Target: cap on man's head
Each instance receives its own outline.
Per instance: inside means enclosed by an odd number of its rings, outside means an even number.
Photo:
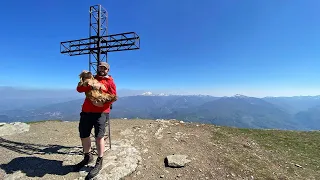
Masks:
[[[100,62],[99,65],[100,67],[104,67],[108,69],[109,69],[110,65],[108,63],[104,62]]]

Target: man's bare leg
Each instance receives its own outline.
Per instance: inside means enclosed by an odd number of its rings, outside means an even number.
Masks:
[[[98,153],[98,157],[103,157],[105,148],[105,144],[104,139],[103,137],[98,137],[100,138],[96,138],[96,144]]]
[[[88,138],[81,138],[81,140],[83,148],[84,153],[89,153],[89,152],[91,148],[91,142],[90,137],[86,137]]]
[[[96,161],[96,163],[93,169],[89,172],[87,176],[88,178],[89,179],[95,177],[99,172],[102,168],[103,159],[104,147],[104,138],[102,137],[97,137],[96,140],[96,145],[98,153],[98,157]]]
[[[78,171],[84,166],[92,162],[93,161],[93,157],[92,154],[89,153],[91,148],[91,142],[90,137],[86,137],[88,138],[81,138],[82,145],[83,147],[84,159],[82,161],[75,165],[74,170],[74,171]]]
[[[95,125],[94,124],[95,129],[95,133],[96,139],[95,138],[98,155],[98,156],[96,160],[96,163],[93,169],[89,172],[87,176],[88,178],[89,179],[96,176],[100,171],[102,169],[103,163],[103,158],[105,147],[104,140],[105,126],[107,118],[109,118],[108,114],[104,113],[103,112]]]

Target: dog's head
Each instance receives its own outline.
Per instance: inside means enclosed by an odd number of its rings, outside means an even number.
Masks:
[[[91,72],[85,70],[83,71],[79,74],[79,76],[81,81],[84,81],[88,79],[93,79],[94,78]]]

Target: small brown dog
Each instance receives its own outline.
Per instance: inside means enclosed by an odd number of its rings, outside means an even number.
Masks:
[[[93,87],[92,90],[89,91],[85,93],[86,97],[90,99],[92,102],[96,102],[103,103],[103,104],[107,102],[113,102],[117,100],[117,96],[111,94],[105,93],[100,89],[105,87],[104,86],[104,85],[99,82],[94,77],[91,72],[87,71],[82,71],[79,76],[80,77],[80,81],[78,84],[78,85],[83,86],[89,86]],[[98,88],[96,90],[96,87],[100,87]]]

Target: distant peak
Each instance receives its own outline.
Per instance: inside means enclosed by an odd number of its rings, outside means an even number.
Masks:
[[[153,95],[153,93],[151,92],[145,92],[141,94],[147,96]]]
[[[232,97],[239,98],[247,98],[247,96],[239,94],[236,94]]]
[[[168,96],[168,95],[164,93],[156,94],[153,93],[149,91],[147,92],[142,93],[143,96]]]

